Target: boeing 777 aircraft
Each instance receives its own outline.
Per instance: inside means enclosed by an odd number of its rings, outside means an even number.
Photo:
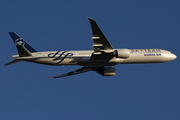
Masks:
[[[82,73],[90,71],[95,71],[100,74],[104,76],[113,76],[116,74],[115,65],[122,64],[143,63],[159,63],[171,61],[175,59],[176,59],[176,55],[170,52],[170,51],[159,49],[124,49],[126,48],[120,49],[114,49],[102,32],[95,21],[91,18],[88,18],[90,22],[92,30],[92,34],[93,44],[94,50],[69,51],[51,51],[39,52],[31,46],[23,39],[14,32],[9,32],[10,35],[14,42],[16,46],[18,51],[18,55],[13,55],[12,58],[16,60],[6,64],[4,65],[8,65],[19,62],[24,61],[35,63],[55,66],[66,65],[78,65],[83,67],[79,69],[68,73],[57,76],[51,77],[54,78],[58,78],[73,75]]]

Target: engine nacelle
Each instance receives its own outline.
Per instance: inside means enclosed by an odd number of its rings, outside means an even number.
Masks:
[[[119,50],[115,50],[113,53],[113,55],[117,58],[128,58],[130,55],[130,50],[128,49],[117,49]]]
[[[114,76],[116,74],[116,70],[115,67],[104,67],[98,71],[97,72],[103,76]]]

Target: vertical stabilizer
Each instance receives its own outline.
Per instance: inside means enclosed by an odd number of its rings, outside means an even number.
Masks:
[[[37,52],[37,50],[36,50],[30,45],[22,38],[19,36],[14,32],[9,32],[10,35],[14,42],[17,47],[17,50],[18,48],[18,46],[22,46],[28,50],[29,52],[34,53],[32,52]],[[18,50],[18,51],[19,51],[20,50]]]

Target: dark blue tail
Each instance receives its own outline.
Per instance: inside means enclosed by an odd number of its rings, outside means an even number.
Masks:
[[[37,52],[37,50],[36,50],[31,46],[22,38],[19,36],[14,32],[9,32],[10,35],[14,42],[16,46],[24,46],[29,52],[34,53],[32,52]]]

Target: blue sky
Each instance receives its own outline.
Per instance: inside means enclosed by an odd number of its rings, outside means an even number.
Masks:
[[[8,33],[9,32],[16,32],[36,49],[39,51],[60,50],[93,50],[91,37],[92,35],[90,24],[87,17],[92,17],[98,24],[107,38],[114,48],[131,48],[135,49],[142,48],[158,48],[168,50],[179,56],[180,33],[180,2],[177,0],[152,0],[148,1],[140,0],[89,0],[78,0],[74,1],[70,0],[63,1],[55,0],[47,1],[33,0],[29,1],[19,0],[2,0],[0,6],[0,34],[1,38],[0,45],[1,57],[0,61],[1,65],[0,86],[0,120],[7,120],[13,119],[24,120],[37,120],[41,119],[46,120],[100,120],[169,120],[171,119],[176,120],[180,120],[180,75],[179,73],[180,69],[179,58],[170,62],[158,64],[143,64],[121,65],[116,66],[117,76],[109,77],[104,77],[94,72],[89,72],[74,76],[67,77],[60,79],[46,79],[46,77],[58,75],[80,68],[79,66],[67,66],[63,67],[59,66],[55,67],[23,62],[7,66],[3,65],[12,60],[11,55],[17,54],[16,48]]]

